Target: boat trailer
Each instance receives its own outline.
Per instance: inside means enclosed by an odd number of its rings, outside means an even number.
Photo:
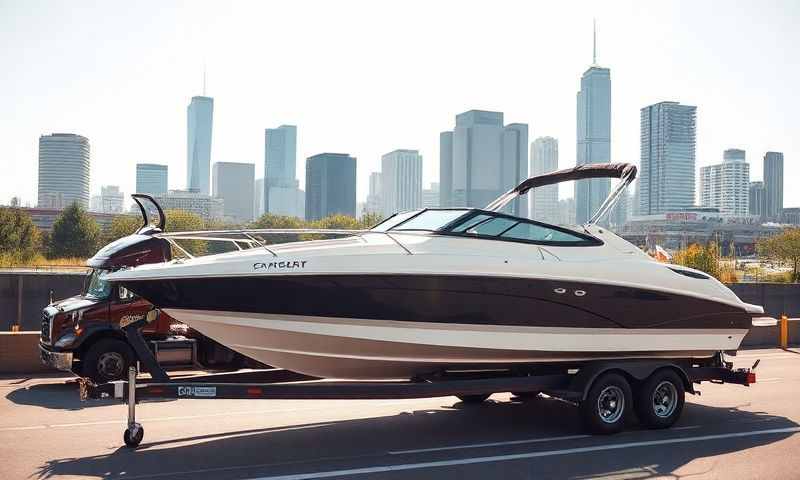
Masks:
[[[533,396],[542,393],[581,406],[588,429],[596,433],[614,433],[622,428],[619,421],[606,422],[602,414],[623,408],[624,398],[631,398],[631,385],[639,386],[661,377],[675,379],[671,407],[670,414],[659,421],[657,414],[651,422],[642,422],[653,428],[666,428],[676,421],[683,406],[683,391],[699,395],[693,386],[704,381],[748,386],[756,381],[754,370],[758,361],[750,368],[734,370],[731,362],[726,362],[721,351],[709,364],[697,364],[689,360],[596,360],[577,365],[543,365],[517,370],[434,372],[430,375],[405,381],[328,381],[280,369],[269,369],[171,378],[158,363],[143,338],[141,328],[156,315],[149,315],[121,327],[139,358],[139,365],[153,377],[151,381],[137,383],[138,367],[130,366],[127,381],[117,381],[98,385],[86,378],[79,379],[81,400],[117,398],[128,404],[128,417],[123,439],[126,446],[134,448],[141,444],[145,430],[136,420],[136,404],[141,401],[185,398],[200,399],[403,399],[456,396],[466,403],[478,403],[498,392],[511,392],[520,397]],[[657,410],[666,406],[655,404]],[[627,397],[623,395],[627,387]]]

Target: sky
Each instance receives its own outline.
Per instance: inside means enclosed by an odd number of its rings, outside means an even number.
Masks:
[[[263,175],[264,129],[292,123],[298,126],[298,176],[303,186],[305,157],[324,152],[346,152],[358,158],[358,201],[367,197],[369,172],[380,170],[380,155],[399,148],[418,149],[423,156],[424,185],[438,180],[439,132],[452,129],[456,114],[472,109],[503,111],[506,123],[529,123],[531,141],[538,136],[558,137],[561,168],[575,165],[576,97],[581,75],[592,61],[592,18],[597,20],[597,61],[612,72],[612,161],[639,163],[639,109],[666,99],[697,106],[697,167],[721,162],[724,148],[745,148],[753,180],[762,179],[762,156],[768,150],[785,152],[785,206],[800,206],[800,189],[792,187],[800,175],[800,28],[800,2],[677,1],[673,2],[615,1],[301,1],[220,2],[0,0],[0,204],[15,196],[36,205],[39,135],[55,132],[79,133],[90,139],[92,195],[103,185],[119,185],[127,195],[135,189],[135,163],[168,163],[170,188],[186,188],[186,108],[192,96],[203,94],[203,70],[207,71],[206,93],[215,100],[212,160],[255,163],[258,178]]]

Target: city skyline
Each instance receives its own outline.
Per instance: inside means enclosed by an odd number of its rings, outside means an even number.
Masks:
[[[389,51],[378,59],[378,71],[402,52],[419,53],[419,67],[427,71],[440,60],[426,50],[435,51],[439,41],[431,37],[433,24],[425,23],[420,36],[400,45],[373,25],[359,25],[316,52],[305,42],[276,53],[282,61],[295,62],[297,75],[275,76],[251,66],[238,64],[225,54],[238,46],[251,53],[251,43],[261,45],[294,37],[289,24],[261,33],[250,19],[259,16],[238,7],[217,16],[217,8],[201,5],[189,12],[169,3],[143,37],[122,38],[108,22],[89,21],[97,30],[64,42],[52,26],[62,21],[67,7],[3,6],[1,37],[9,47],[1,55],[14,69],[0,83],[13,117],[0,118],[0,125],[9,135],[8,153],[0,161],[9,175],[0,185],[0,201],[5,203],[16,194],[26,203],[36,204],[36,137],[47,132],[74,132],[92,141],[91,194],[99,192],[101,185],[119,184],[122,191],[134,192],[135,162],[167,164],[172,172],[169,189],[186,188],[185,106],[188,98],[201,93],[202,64],[209,64],[208,96],[216,98],[212,161],[231,160],[258,163],[264,152],[258,132],[270,125],[293,123],[303,128],[303,140],[298,146],[298,159],[326,150],[348,151],[360,159],[357,199],[366,198],[369,171],[376,170],[382,153],[393,145],[406,145],[426,156],[422,184],[438,180],[438,133],[450,126],[452,114],[470,108],[494,109],[531,126],[531,137],[549,135],[561,139],[562,167],[574,164],[574,96],[579,75],[591,58],[591,16],[598,16],[598,57],[614,70],[611,161],[638,161],[638,108],[670,97],[699,107],[697,167],[715,162],[721,149],[738,144],[757,157],[768,151],[784,152],[786,181],[799,175],[800,140],[795,139],[797,100],[783,79],[792,77],[797,66],[781,62],[780,45],[799,44],[786,10],[798,10],[792,3],[751,6],[729,5],[721,12],[703,4],[691,11],[689,3],[647,8],[625,3],[584,9],[519,6],[521,13],[536,13],[536,29],[527,28],[529,21],[506,18],[510,38],[491,40],[465,39],[464,50],[448,61],[448,72],[397,88],[398,80],[366,74],[360,66],[346,78],[332,78],[322,85],[307,71],[332,66],[343,58],[333,53],[361,41],[366,32],[377,34],[368,48]],[[66,50],[94,54],[102,70],[83,72],[57,58]],[[137,10],[120,4],[83,11],[88,16],[117,15],[121,22],[143,23]],[[464,8],[464,22],[477,24],[502,15],[501,9]],[[39,70],[54,62],[76,81],[54,86]],[[437,5],[430,8],[438,39],[455,27],[440,24],[449,8]],[[748,25],[755,35],[732,39],[722,35],[733,21]],[[274,12],[290,20],[300,17],[302,9],[283,5]],[[787,188],[783,206],[800,205],[800,193]],[[521,52],[538,60],[525,66],[509,59]],[[484,57],[486,68],[475,71],[470,50]],[[414,8],[390,8],[400,19],[414,16]],[[757,73],[781,63],[781,76],[766,76]],[[752,161],[751,179],[762,180],[761,163]],[[655,71],[696,71],[696,75],[651,75]],[[221,27],[214,40],[201,40],[211,25]],[[548,64],[547,75],[531,75],[531,66]],[[733,77],[727,74],[743,61],[751,66]],[[21,59],[23,54],[42,58],[35,66]],[[99,34],[109,39],[103,47],[93,44]],[[670,46],[656,40],[670,30]],[[328,29],[321,20],[309,20],[315,28]],[[130,131],[146,141],[130,143]],[[184,38],[169,33],[171,26],[186,34]],[[509,67],[498,84],[497,69]],[[552,49],[548,37],[558,40],[560,48]],[[304,178],[302,162],[298,164],[297,178]],[[655,41],[632,42],[651,34]],[[345,68],[354,67],[353,59],[345,59]],[[372,5],[364,14],[379,14]]]

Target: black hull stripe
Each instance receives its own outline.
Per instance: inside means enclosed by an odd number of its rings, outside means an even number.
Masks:
[[[749,329],[751,318],[744,310],[727,304],[699,298],[636,288],[592,283],[523,278],[434,275],[274,275],[122,281],[123,285],[160,308],[224,311],[441,323],[590,328]]]

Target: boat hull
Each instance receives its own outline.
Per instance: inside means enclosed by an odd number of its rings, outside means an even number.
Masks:
[[[576,363],[600,359],[621,358],[706,358],[721,350],[736,349],[747,331],[739,329],[640,329],[496,326],[453,323],[445,325],[435,323],[297,316],[178,309],[165,309],[166,313],[242,354],[267,364],[318,377],[350,379],[406,379],[447,370],[470,369],[503,369],[517,366],[556,362]]]
[[[577,362],[607,358],[705,358],[721,350],[736,350],[750,326],[751,316],[742,307],[698,297],[630,286],[519,277],[423,275],[311,275],[307,274],[125,280],[121,283],[180,321],[238,352],[267,364],[310,375],[331,378],[364,379],[409,378],[448,369],[494,368],[550,362]]]

